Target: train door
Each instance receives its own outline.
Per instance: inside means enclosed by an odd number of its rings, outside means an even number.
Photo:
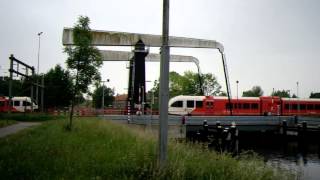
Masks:
[[[22,105],[22,101],[16,99],[15,101],[13,98],[13,106],[16,111],[20,112],[24,112],[24,109]]]

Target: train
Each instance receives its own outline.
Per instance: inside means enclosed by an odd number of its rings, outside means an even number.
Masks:
[[[29,112],[33,110],[33,111],[37,111],[38,110],[38,106],[30,97],[26,97],[26,96],[24,97],[12,97],[12,104],[11,111],[14,112]],[[8,112],[10,108],[9,103],[9,98],[7,97],[0,97],[0,112]]]
[[[320,99],[313,99],[291,98],[283,98],[276,96],[247,97],[231,98],[229,103],[228,97],[210,96],[189,96],[181,95],[171,98],[169,101],[169,106],[168,110],[169,114],[176,115],[203,116],[227,116],[231,115],[240,116],[265,116],[269,115],[284,116],[320,116]]]

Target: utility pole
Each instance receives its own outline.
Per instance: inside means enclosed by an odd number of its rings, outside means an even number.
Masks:
[[[104,95],[105,97],[104,92],[104,84],[105,82],[109,82],[109,79],[105,80],[107,81],[102,81],[103,85],[102,86],[102,103],[101,107],[103,111],[104,114]]]
[[[169,37],[169,0],[163,0],[163,16],[162,43],[161,52],[160,73],[160,77],[159,106],[160,114],[159,121],[160,119],[159,125],[160,123],[159,130],[159,152],[158,160],[160,168],[164,168],[166,164],[167,158],[167,149],[168,127],[168,111],[169,87],[168,82],[169,84],[169,60],[170,56]]]
[[[41,90],[41,112],[44,112],[44,75],[42,75]]]
[[[38,35],[38,51],[37,58],[38,56],[37,61],[37,76],[39,75],[39,67],[40,51],[40,44],[41,34],[43,34],[43,32],[40,32],[36,35]],[[36,93],[36,103],[39,105],[38,97],[39,93],[39,81],[38,76],[37,78]]]

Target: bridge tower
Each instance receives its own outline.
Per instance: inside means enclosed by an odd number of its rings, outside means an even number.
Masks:
[[[145,58],[148,54],[149,52],[142,40],[139,40],[135,45],[134,54],[133,59],[132,57],[130,61],[129,72],[128,97],[128,101],[130,104],[130,111],[133,112],[132,110],[141,108],[145,108],[140,106],[146,101],[145,82]]]

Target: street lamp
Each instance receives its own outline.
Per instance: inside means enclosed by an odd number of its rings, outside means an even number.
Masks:
[[[299,82],[298,81],[296,82],[297,88],[297,98],[299,98]],[[298,108],[297,106],[298,111],[298,115],[300,112],[300,106],[299,99],[297,104]]]
[[[41,36],[43,33],[44,32],[40,32],[36,35],[38,35],[38,46],[37,61],[37,75],[39,75],[39,66],[40,52],[40,42]],[[39,104],[38,99],[39,85],[39,81],[37,77],[37,81],[36,96],[36,100],[37,104]]]
[[[239,81],[238,80],[236,81],[237,87],[237,105],[234,107],[237,107],[238,110],[238,103],[239,105],[238,99],[239,101],[238,96],[238,87]]]

